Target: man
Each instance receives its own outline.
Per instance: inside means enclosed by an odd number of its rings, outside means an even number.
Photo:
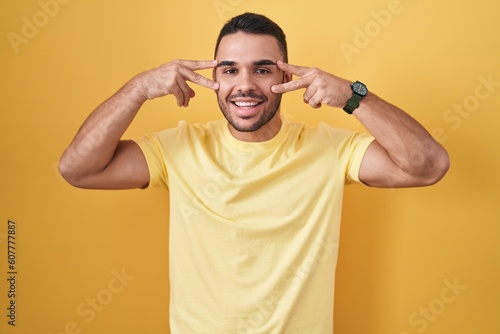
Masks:
[[[431,185],[443,178],[449,166],[447,153],[414,118],[369,92],[363,84],[350,82],[318,69],[289,65],[285,36],[280,27],[264,16],[246,13],[232,19],[222,29],[217,42],[214,61],[177,60],[135,76],[89,116],[61,158],[60,171],[69,183],[77,187],[108,189],[142,188],[160,186],[170,191],[170,233],[171,283],[170,324],[172,333],[329,333],[333,331],[333,291],[344,184],[359,182],[376,187],[405,187]],[[195,94],[188,81],[215,91],[224,120],[192,125],[181,122],[177,128],[147,135],[136,141],[121,140],[122,136],[145,101],[167,95],[174,95],[179,106],[187,107]],[[324,105],[343,109],[358,119],[372,135],[363,135],[322,124],[315,129],[280,118],[280,104],[282,93],[305,88],[304,101],[316,109]],[[195,72],[202,69],[213,69],[212,80]]]

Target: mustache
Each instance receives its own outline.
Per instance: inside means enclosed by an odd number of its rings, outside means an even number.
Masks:
[[[229,101],[236,99],[243,98],[250,98],[257,99],[262,101],[266,101],[267,99],[267,97],[263,95],[259,95],[254,92],[251,91],[247,93],[239,92],[239,93],[228,96],[227,99]]]

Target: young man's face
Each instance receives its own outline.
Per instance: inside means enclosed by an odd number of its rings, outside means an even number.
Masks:
[[[222,112],[229,123],[231,133],[238,139],[249,140],[270,139],[270,134],[275,135],[281,123],[278,112],[282,94],[275,94],[270,91],[272,86],[290,80],[289,75],[286,75],[276,67],[275,62],[284,58],[276,39],[270,35],[256,35],[240,32],[222,37],[216,57],[220,64],[214,71],[214,78],[220,85],[217,94],[218,102]]]

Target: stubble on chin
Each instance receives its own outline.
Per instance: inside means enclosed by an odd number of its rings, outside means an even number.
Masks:
[[[254,132],[260,129],[275,117],[276,114],[280,107],[282,94],[277,94],[275,102],[271,105],[269,105],[256,121],[246,127],[238,123],[232,116],[230,111],[231,103],[227,99],[223,99],[217,94],[218,103],[221,111],[228,122],[233,128],[239,132]]]

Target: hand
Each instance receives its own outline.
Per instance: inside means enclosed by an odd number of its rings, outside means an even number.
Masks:
[[[196,61],[186,60],[175,60],[151,70],[146,71],[136,76],[133,80],[138,88],[139,87],[144,98],[149,100],[168,95],[175,95],[179,107],[187,107],[191,98],[195,97],[195,92],[185,81],[189,81],[204,87],[216,90],[220,87],[218,83],[204,77],[194,71],[206,69],[215,68],[218,62],[214,60]]]
[[[304,94],[304,102],[309,104],[314,108],[320,108],[322,104],[334,107],[342,108],[346,104],[352,93],[350,86],[350,82],[316,68],[312,68],[293,65],[278,61],[277,67],[287,73],[300,77],[299,79],[276,85],[271,87],[272,92],[277,93],[285,93],[303,88],[307,88]]]

